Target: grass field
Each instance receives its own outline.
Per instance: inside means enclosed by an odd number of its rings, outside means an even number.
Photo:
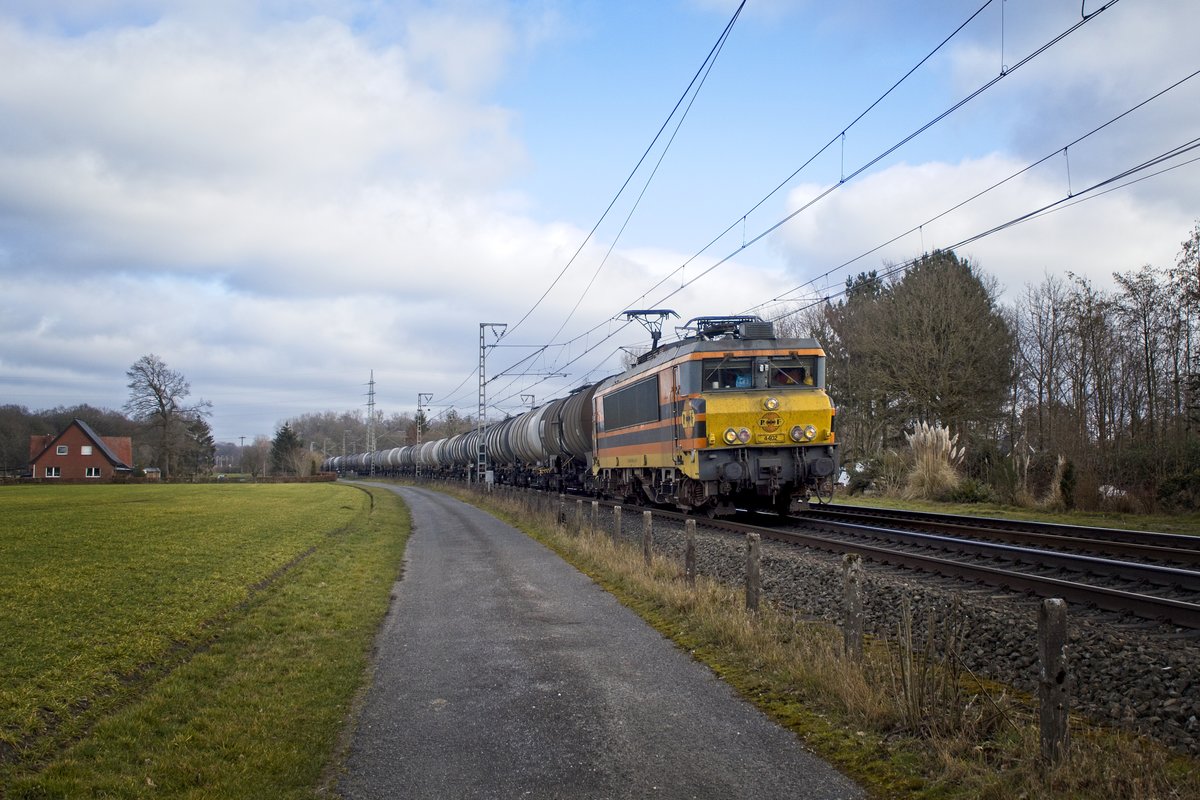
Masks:
[[[317,788],[367,664],[371,642],[399,569],[408,525],[402,505],[390,492],[367,493],[345,485],[217,485],[193,486],[112,486],[13,487],[0,490],[0,642],[0,794],[12,797],[136,796],[253,797],[307,797]]]

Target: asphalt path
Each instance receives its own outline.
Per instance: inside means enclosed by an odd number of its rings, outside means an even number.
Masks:
[[[856,798],[865,796],[859,787],[803,748],[797,737],[777,726],[595,584],[538,543],[486,513],[429,489],[390,486],[401,495],[412,511],[413,534],[408,543],[403,577],[395,585],[393,602],[378,639],[373,680],[358,719],[339,792],[347,798]]]

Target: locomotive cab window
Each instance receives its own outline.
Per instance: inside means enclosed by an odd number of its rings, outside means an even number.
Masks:
[[[776,356],[767,359],[769,380],[769,385],[773,387],[811,387],[815,385],[816,379],[816,357],[788,356]]]
[[[752,358],[740,358],[729,357],[722,359],[704,359],[703,364],[703,390],[744,389],[753,387],[754,366]]]

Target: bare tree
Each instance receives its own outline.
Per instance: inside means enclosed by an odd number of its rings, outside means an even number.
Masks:
[[[1030,432],[1033,446],[1040,450],[1055,448],[1059,412],[1062,406],[1064,377],[1063,368],[1067,318],[1068,314],[1066,288],[1060,279],[1048,276],[1038,287],[1027,286],[1024,306],[1018,310],[1020,351],[1025,392],[1032,411],[1034,430]]]
[[[1114,278],[1122,290],[1117,307],[1119,317],[1125,324],[1125,328],[1132,336],[1131,346],[1137,349],[1136,380],[1128,383],[1136,392],[1131,409],[1131,436],[1141,436],[1144,432],[1151,442],[1156,441],[1161,430],[1160,423],[1161,382],[1163,378],[1163,364],[1169,357],[1164,350],[1168,331],[1167,317],[1171,312],[1168,301],[1164,295],[1165,281],[1160,284],[1160,273],[1148,264],[1136,273],[1114,273]]]
[[[1181,245],[1181,250],[1175,266],[1170,272],[1173,291],[1179,301],[1175,352],[1173,358],[1175,369],[1175,404],[1187,431],[1193,434],[1200,430],[1200,222],[1196,222],[1187,239]]]
[[[130,398],[123,408],[135,419],[150,426],[157,433],[156,453],[163,479],[169,479],[175,454],[189,422],[210,415],[211,402],[202,400],[188,406],[184,401],[190,394],[190,385],[182,374],[170,369],[162,359],[151,353],[136,361],[126,373],[129,380]]]
[[[242,457],[241,468],[243,472],[247,472],[256,477],[262,477],[267,473],[272,443],[271,439],[263,435],[257,435],[252,443],[242,448]]]

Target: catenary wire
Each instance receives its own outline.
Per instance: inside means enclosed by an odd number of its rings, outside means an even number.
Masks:
[[[717,41],[677,102],[632,170],[597,221],[566,264],[530,309],[514,324],[507,329],[505,335],[509,335],[519,328],[540,305],[573,264],[626,189],[679,109],[720,49],[745,6],[746,0],[742,0]]]
[[[897,80],[836,134],[770,191],[678,267],[644,292],[632,305],[636,305],[642,300],[683,270],[717,243],[792,181],[870,113],[878,105],[889,96],[930,59],[951,41],[995,0],[987,0],[981,6]]]
[[[1200,161],[1199,156],[1116,186],[1111,185],[1190,152],[1200,149],[1200,137],[1197,137],[1136,165],[1123,170],[1080,191],[1070,192],[1059,199],[967,237],[944,248],[946,250],[955,250],[1010,228],[1101,196],[1133,184]],[[919,263],[924,254],[892,266],[877,275],[877,279],[883,280],[906,270]],[[816,305],[845,294],[844,288],[838,292],[820,298],[807,305],[796,308],[775,316],[773,320],[777,321],[802,312]],[[1096,191],[1104,187],[1110,187],[1102,191]]]
[[[835,273],[939,220],[1057,156],[1063,151],[1073,147],[1174,90],[1200,75],[1200,68],[1099,125],[1068,143],[1053,150],[1043,157],[1012,173],[962,201],[899,234],[803,283],[786,291],[775,297],[744,310],[742,313],[751,313],[768,305],[786,300],[790,296]]]
[[[981,95],[1000,81],[1048,50],[1103,12],[1121,0],[1110,0],[1106,4],[1060,33],[1027,55],[1006,71],[994,77],[862,165],[853,172],[831,185],[797,209],[786,215],[727,255],[658,300],[656,304],[661,303],[693,284],[732,259],[741,252],[760,241],[889,155],[916,137]]]

